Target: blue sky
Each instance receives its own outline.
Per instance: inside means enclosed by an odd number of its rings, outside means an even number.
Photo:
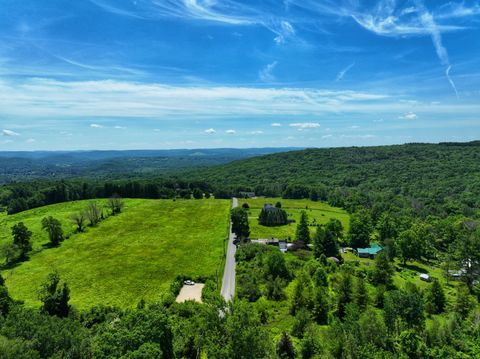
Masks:
[[[45,150],[303,146],[320,147],[387,144],[413,142],[464,141],[480,139],[480,1],[404,0],[363,1],[357,0],[89,0],[75,1],[53,0],[0,0],[0,150]]]

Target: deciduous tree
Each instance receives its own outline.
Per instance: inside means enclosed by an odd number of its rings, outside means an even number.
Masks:
[[[47,231],[49,237],[50,243],[54,246],[58,245],[64,238],[62,226],[59,220],[56,219],[51,216],[42,219],[42,230],[43,228],[46,232]]]
[[[18,247],[20,259],[24,259],[28,252],[32,250],[32,245],[30,240],[33,233],[25,226],[23,222],[20,222],[12,227],[13,244],[17,249]]]
[[[63,283],[63,286],[59,286],[60,282],[60,277],[57,271],[49,274],[46,281],[43,285],[39,293],[39,297],[43,304],[42,309],[50,315],[54,315],[62,318],[67,317],[70,311],[70,305],[68,304],[70,297],[70,291],[66,282]]]

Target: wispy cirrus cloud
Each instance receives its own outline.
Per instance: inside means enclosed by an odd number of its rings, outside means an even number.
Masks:
[[[434,12],[429,11],[422,0],[414,0],[413,5],[409,6],[394,0],[381,0],[373,9],[365,11],[353,10],[351,16],[357,23],[366,29],[382,36],[390,36],[394,37],[405,36],[430,36],[438,57],[442,65],[446,66],[445,75],[455,93],[458,99],[458,90],[450,74],[452,68],[447,51],[443,44],[442,37],[442,33],[454,31],[464,30],[466,26],[449,23],[451,22],[441,23],[437,21],[448,20],[459,17],[466,17],[473,16],[480,13],[480,6],[475,3],[472,7],[467,7],[462,3],[450,3],[444,6],[439,9],[439,14],[436,19]]]
[[[337,75],[336,80],[337,82],[342,80],[344,78],[348,71],[349,71],[355,66],[355,62],[352,63],[340,71]]]
[[[233,26],[262,26],[272,32],[275,36],[274,41],[278,44],[282,44],[289,40],[294,39],[296,34],[293,24],[281,16],[275,14],[275,10],[280,10],[280,8],[265,8],[261,6],[246,5],[244,2],[228,0],[219,1],[203,0],[138,0],[133,3],[125,2],[120,4],[112,0],[90,0],[90,2],[111,13],[118,15],[142,19],[154,19],[170,17],[188,20],[204,21]]]
[[[270,82],[275,80],[275,75],[274,77],[273,72],[276,67],[278,63],[277,61],[273,61],[272,63],[268,64],[262,68],[259,72],[259,79],[264,82]]]
[[[183,86],[152,83],[148,84],[113,80],[99,81],[61,81],[50,79],[35,78],[18,81],[0,80],[0,115],[31,116],[32,112],[37,117],[88,117],[92,119],[104,116],[121,117],[158,117],[177,116],[200,117],[278,115],[309,115],[313,113],[324,113],[342,111],[367,111],[399,107],[404,111],[404,104],[399,105],[387,94],[353,91],[338,91],[322,89],[296,88],[267,88],[224,86]],[[91,124],[93,129],[104,125],[100,122]]]

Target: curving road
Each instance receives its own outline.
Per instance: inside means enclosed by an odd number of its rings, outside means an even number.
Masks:
[[[233,299],[235,292],[235,257],[236,247],[234,243],[235,235],[232,231],[232,228],[230,224],[230,231],[227,250],[225,262],[224,274],[222,282],[221,294],[227,302]],[[238,205],[238,199],[233,197],[232,202],[232,208],[236,208]]]

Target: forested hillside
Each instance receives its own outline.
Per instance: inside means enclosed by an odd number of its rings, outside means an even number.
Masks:
[[[472,214],[472,210],[480,207],[480,141],[470,143],[412,144],[395,146],[312,149],[275,154],[238,161],[208,169],[192,172],[186,177],[203,179],[214,187],[224,187],[226,191],[236,193],[240,190],[252,190],[261,195],[280,196],[287,198],[305,198],[309,197],[327,199],[334,205],[345,205],[345,202],[373,207],[373,203],[413,208],[418,214],[435,214],[446,215],[452,213]]]

